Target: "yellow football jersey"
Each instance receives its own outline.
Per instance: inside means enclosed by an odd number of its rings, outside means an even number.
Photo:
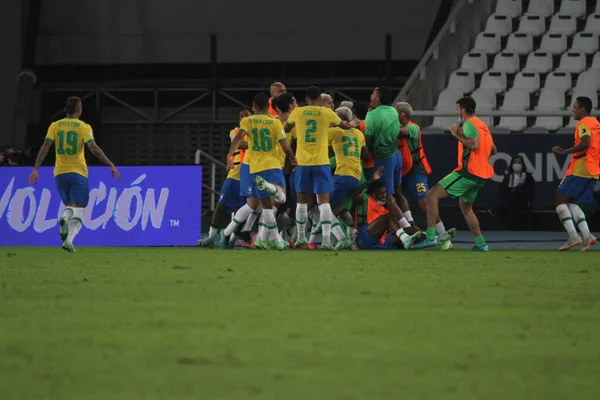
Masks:
[[[49,128],[45,139],[54,143],[56,156],[54,172],[54,176],[67,173],[77,173],[87,178],[88,176],[88,170],[84,150],[84,145],[94,140],[93,133],[91,126],[80,120],[75,118],[64,118],[52,123]]]
[[[281,146],[277,146],[278,159],[279,159],[281,165],[281,169],[285,167],[286,159],[286,155]],[[288,133],[283,132],[288,142],[291,146],[291,142],[292,138],[295,138],[295,127],[294,129]],[[283,126],[285,124],[287,120],[280,120]]]
[[[337,127],[328,129],[330,143],[334,151],[336,159],[336,168],[335,175],[348,176],[361,180],[362,176],[361,155],[362,149],[366,144],[365,138],[362,132],[357,129],[349,129],[347,130]]]
[[[281,145],[278,143],[287,139],[283,133],[283,127],[280,121],[266,114],[256,114],[242,120],[240,124],[240,131],[244,131],[247,136],[248,148],[246,151],[245,159],[249,157],[249,161],[250,173],[256,173],[271,169],[280,169],[281,165],[278,157],[277,148]]]
[[[228,179],[240,180],[240,172],[242,157],[243,159],[244,150],[237,149],[234,153],[233,159],[234,163],[234,168],[229,171],[227,178]],[[232,143],[234,139],[237,135],[239,130],[240,129],[236,128],[230,131],[229,136]],[[247,141],[245,137],[242,141],[243,142]]]
[[[573,166],[572,175],[585,178],[590,178],[597,179],[600,177],[597,175],[591,175],[588,169],[587,164],[587,156],[583,156],[575,159]],[[576,144],[578,144],[582,137],[587,136],[591,136],[591,128],[584,123],[579,123],[576,133],[578,137]]]
[[[337,126],[341,123],[341,119],[336,115],[334,111],[328,108],[312,105],[300,107],[296,107],[292,112],[286,124],[292,125],[296,128],[297,142],[296,158],[299,166],[304,166],[329,165],[328,146],[328,130],[332,125]]]

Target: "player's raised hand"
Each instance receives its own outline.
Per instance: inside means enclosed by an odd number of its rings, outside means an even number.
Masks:
[[[39,180],[39,175],[37,170],[35,168],[31,173],[28,179],[28,183],[31,184],[37,184]]]
[[[457,135],[459,131],[458,125],[459,124],[455,123],[449,129],[452,134],[456,136]]]
[[[117,168],[113,165],[110,166],[112,176],[118,181],[120,181],[120,173]]]
[[[562,155],[566,154],[566,152],[564,148],[558,146],[554,146],[551,151],[556,154]]]
[[[384,170],[384,166],[381,166],[373,173],[372,178],[373,180],[377,180],[381,179],[383,170]]]

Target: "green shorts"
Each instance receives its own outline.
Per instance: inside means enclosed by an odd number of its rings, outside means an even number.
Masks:
[[[459,197],[466,203],[470,204],[474,203],[482,186],[483,187],[485,180],[478,180],[466,177],[457,172],[452,172],[439,181],[439,185],[443,187],[450,196],[454,197]]]

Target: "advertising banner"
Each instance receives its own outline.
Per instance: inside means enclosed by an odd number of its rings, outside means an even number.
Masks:
[[[84,213],[84,227],[75,240],[75,246],[175,246],[196,245],[201,231],[201,190],[202,170],[200,166],[183,166],[161,167],[120,167],[121,180],[117,181],[111,176],[109,167],[89,167],[90,199]],[[0,167],[0,245],[21,246],[53,246],[60,245],[58,222],[64,208],[55,186],[52,166],[39,169],[39,184],[29,185],[27,181],[32,167]]]

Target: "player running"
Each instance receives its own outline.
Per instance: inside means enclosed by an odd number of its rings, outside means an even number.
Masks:
[[[406,196],[407,194],[412,200],[417,202],[420,210],[426,215],[427,213],[427,202],[426,197],[429,189],[428,184],[428,176],[432,171],[424,151],[420,127],[411,120],[412,112],[412,108],[410,104],[405,102],[399,102],[395,106],[400,118],[399,149],[402,156],[402,189],[396,196],[399,205],[405,217],[412,226],[414,222]],[[436,224],[436,233],[441,236],[445,234],[446,230],[442,221],[438,220]]]
[[[330,240],[331,226],[334,218],[329,201],[329,195],[333,190],[333,185],[328,154],[328,127],[333,126],[339,126],[345,129],[354,128],[357,124],[342,121],[332,109],[318,106],[321,97],[321,89],[315,86],[307,88],[306,99],[307,105],[295,108],[285,125],[285,132],[291,132],[295,127],[297,134],[297,158],[298,164],[295,175],[295,183],[298,199],[296,211],[296,220],[298,236],[296,247],[306,246],[308,242],[305,231],[308,214],[307,204],[311,202],[312,196],[316,194],[318,203],[323,234],[321,249],[333,250]]]
[[[120,181],[120,173],[114,165],[95,142],[91,126],[80,120],[82,112],[82,103],[80,97],[69,97],[66,102],[66,118],[53,122],[49,128],[43,144],[38,153],[34,167],[28,179],[30,184],[38,183],[39,178],[38,171],[49,151],[51,145],[55,144],[56,158],[54,171],[55,181],[59,195],[65,207],[59,223],[62,248],[69,252],[76,252],[73,242],[83,225],[83,215],[89,199],[88,169],[85,157],[84,144],[88,146],[89,150],[101,161],[110,167],[112,176]]]
[[[598,241],[590,232],[583,212],[576,202],[587,203],[593,201],[594,188],[600,173],[600,123],[594,118],[589,116],[593,106],[591,99],[587,97],[578,97],[572,107],[573,116],[578,122],[575,129],[575,138],[573,147],[566,149],[556,146],[552,148],[552,152],[561,155],[573,154],[570,165],[563,179],[558,187],[555,199],[556,211],[562,223],[569,235],[569,240],[558,250],[567,251],[573,247],[582,244],[582,239],[577,233],[577,227],[583,236],[583,243],[582,252],[587,252]]]
[[[256,209],[259,201],[263,209],[259,223],[259,232],[255,247],[260,248],[274,248],[281,250],[286,247],[286,243],[280,238],[278,230],[271,196],[279,203],[284,203],[286,198],[284,178],[277,152],[277,146],[281,146],[290,159],[295,163],[295,157],[283,133],[283,127],[280,121],[268,115],[269,99],[267,95],[262,93],[255,96],[253,102],[254,115],[241,120],[239,132],[232,142],[227,158],[229,169],[234,166],[232,156],[243,138],[247,136],[248,148],[247,152],[250,160],[249,168],[251,176],[248,201],[247,205],[252,209]],[[236,215],[232,224],[239,224],[242,220],[235,220],[242,209]]]
[[[233,163],[234,167],[229,171],[225,181],[221,189],[219,201],[212,215],[211,223],[208,237],[198,241],[198,245],[202,247],[214,247],[214,242],[219,233],[218,224],[221,216],[225,213],[230,213],[235,212],[245,203],[245,198],[240,195],[240,170],[247,144],[246,142],[241,142],[239,148],[234,152],[233,159]],[[250,109],[244,108],[239,111],[239,121],[252,115]],[[230,141],[232,142],[239,132],[239,126],[229,132]]]
[[[474,236],[475,245],[470,251],[490,251],[481,233],[478,219],[474,213],[472,207],[480,190],[488,179],[492,177],[494,171],[488,160],[496,151],[492,136],[486,124],[475,115],[476,101],[470,97],[463,97],[457,101],[457,114],[462,125],[453,124],[449,131],[458,141],[458,167],[434,186],[427,194],[427,223],[426,240],[414,246],[415,249],[431,247],[438,245],[442,246],[448,241],[452,239],[456,231],[451,229],[436,240],[436,225],[439,217],[438,200],[448,197],[460,197],[459,205],[466,222]]]

